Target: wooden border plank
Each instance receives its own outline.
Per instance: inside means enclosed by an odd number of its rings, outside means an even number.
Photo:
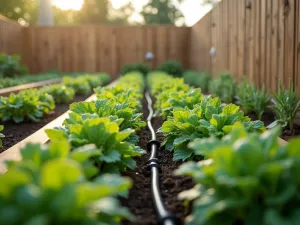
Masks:
[[[62,81],[62,78],[56,78],[58,79],[54,79],[43,81],[37,82],[25,84],[11,87],[2,89],[0,89],[0,96],[6,96],[10,94],[10,93],[14,93],[27,89],[37,88],[48,85],[59,83]]]

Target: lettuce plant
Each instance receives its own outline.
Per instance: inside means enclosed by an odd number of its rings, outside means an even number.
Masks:
[[[74,89],[76,95],[87,95],[92,92],[92,89],[90,85],[88,80],[87,79],[83,77],[73,78],[69,76],[65,76],[64,78],[63,76],[63,82],[66,86]]]
[[[134,129],[136,132],[147,125],[144,121],[141,121],[142,113],[137,113],[135,109],[131,108],[128,103],[124,104],[121,104],[114,98],[111,99],[106,99],[98,100],[90,102],[84,102],[74,103],[70,106],[70,110],[75,113],[82,115],[88,116],[89,113],[92,118],[94,114],[100,117],[109,117],[113,121],[120,121],[119,127],[120,131],[128,129]],[[128,141],[133,142],[131,143],[137,144],[138,140],[136,133],[132,133],[128,138]],[[70,122],[70,118],[68,121]]]
[[[119,126],[122,121],[121,119],[116,122],[111,121],[109,118],[91,118],[89,114],[87,118],[85,114],[81,115],[72,112],[69,119],[64,122],[65,129],[45,130],[51,140],[55,140],[63,136],[67,137],[73,148],[75,148],[89,144],[94,144],[100,152],[100,155],[91,159],[97,164],[100,173],[117,173],[121,171],[126,171],[127,168],[133,169],[137,166],[134,157],[143,155],[144,151],[138,147],[130,143],[125,141],[130,135],[134,133],[134,129],[126,129],[120,132]]]
[[[276,121],[268,126],[271,128],[279,124],[283,127],[286,128],[286,127],[292,131],[293,129],[293,124],[296,117],[297,113],[300,109],[300,98],[297,93],[293,90],[293,86],[291,83],[288,90],[286,91],[282,85],[280,86],[279,91],[277,95],[274,95],[274,102],[273,100],[274,106],[271,107],[275,111],[276,115]]]
[[[20,162],[8,161],[8,170],[4,175],[0,175],[0,208],[1,224],[6,225],[33,224],[47,224],[51,225],[68,224],[99,224],[103,225],[110,224],[115,225],[120,224],[121,219],[133,219],[132,215],[127,209],[120,207],[117,197],[121,193],[127,192],[131,185],[131,181],[118,175],[106,175],[95,177],[91,182],[86,176],[88,168],[84,166],[88,158],[95,153],[96,149],[89,147],[83,147],[70,152],[70,148],[66,140],[61,139],[60,141],[54,142],[48,146],[43,146],[36,144],[29,144],[21,151],[22,159]]]
[[[52,96],[46,93],[44,93],[35,89],[28,90],[22,91],[17,94],[11,94],[7,97],[0,97],[0,117],[2,121],[8,121],[12,120],[16,123],[19,123],[25,120],[30,120],[36,122],[42,118],[44,114],[48,114],[50,111],[54,110],[55,106],[54,100]]]
[[[2,140],[1,139],[5,137],[4,134],[0,133],[0,149],[2,146]],[[4,127],[3,125],[0,125],[0,132],[3,131]]]
[[[258,224],[270,224],[274,225],[285,224],[296,224],[299,222],[300,202],[299,194],[300,180],[300,153],[299,149],[300,139],[295,139],[283,146],[278,143],[279,129],[269,130],[262,134],[256,133],[249,134],[239,122],[234,127],[229,135],[220,140],[214,137],[200,140],[190,145],[201,154],[206,155],[207,160],[196,162],[189,162],[182,165],[176,172],[177,175],[183,175],[192,177],[196,185],[193,189],[184,192],[180,194],[180,198],[192,203],[192,214],[186,218],[186,224],[200,225],[213,224],[247,224],[251,225]]]
[[[232,102],[235,95],[236,87],[236,83],[230,73],[223,73],[216,79],[212,80],[209,84],[209,92],[214,95],[218,97],[220,97],[221,100],[226,103],[230,103]]]
[[[168,117],[168,120],[164,122],[159,131],[163,133],[166,138],[164,143],[168,150],[174,150],[174,160],[185,160],[193,158],[198,155],[191,149],[188,146],[189,142],[197,138],[204,138],[213,136],[217,138],[221,138],[232,130],[233,125],[238,121],[242,122],[245,126],[248,132],[259,131],[264,131],[264,126],[262,121],[251,121],[250,118],[244,116],[243,112],[239,111],[239,107],[233,104],[226,105],[221,103],[219,98],[212,98],[209,96],[204,99],[201,103],[197,105],[191,110],[187,108],[175,108],[173,112],[173,116]]]
[[[56,103],[60,104],[63,103],[68,103],[74,99],[75,91],[71,88],[64,85],[59,84],[57,85],[52,85],[44,87],[41,91],[49,94],[52,95]]]

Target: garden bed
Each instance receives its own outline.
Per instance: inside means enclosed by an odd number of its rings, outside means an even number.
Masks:
[[[46,116],[39,122],[33,123],[35,122],[23,122],[19,124],[17,124],[13,122],[2,122],[2,123],[5,127],[4,131],[3,132],[5,136],[5,138],[3,138],[3,148],[0,149],[0,153],[4,151],[13,146],[24,139],[28,136],[32,134],[64,113],[69,110],[69,105],[74,102],[77,102],[85,100],[88,96],[75,96],[71,103],[63,104],[57,104],[55,110],[53,112]]]

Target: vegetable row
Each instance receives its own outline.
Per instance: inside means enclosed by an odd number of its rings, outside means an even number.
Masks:
[[[75,103],[71,105],[69,118],[65,120],[63,126],[55,129],[50,129],[46,131],[51,141],[50,145],[43,146],[36,144],[28,144],[21,152],[22,160],[18,162],[13,161],[7,162],[8,170],[5,174],[0,176],[0,210],[1,224],[6,225],[23,224],[56,225],[61,224],[112,225],[119,224],[123,219],[134,220],[133,216],[127,209],[119,206],[118,197],[126,197],[131,186],[131,180],[122,177],[117,173],[136,167],[133,157],[141,155],[144,151],[135,145],[139,139],[134,132],[147,124],[141,121],[141,101],[144,84],[142,75],[138,73],[131,73],[121,78],[119,84],[111,88],[96,88],[97,101]]]
[[[298,224],[300,220],[299,214],[300,206],[300,151],[299,147],[300,139],[291,139],[287,145],[279,145],[278,140],[281,128],[278,126],[266,131],[261,121],[251,121],[237,105],[222,103],[219,98],[206,97],[202,95],[199,89],[194,89],[183,83],[183,79],[177,79],[161,73],[153,73],[147,78],[152,94],[157,97],[156,111],[166,119],[160,130],[166,137],[165,148],[174,152],[174,160],[182,160],[187,161],[176,171],[177,175],[191,177],[196,185],[193,189],[182,192],[179,196],[191,209],[190,215],[186,219],[186,224],[194,225],[223,224],[261,224],[265,225]]]

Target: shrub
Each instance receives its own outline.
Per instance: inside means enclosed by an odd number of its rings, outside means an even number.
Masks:
[[[21,59],[19,55],[7,55],[4,53],[0,53],[0,77],[12,77],[28,73],[28,70],[26,66],[22,65],[21,64]]]
[[[184,72],[184,69],[181,63],[177,61],[166,61],[157,67],[157,70],[160,71],[164,72],[170,75],[172,75],[176,77],[182,77]]]
[[[127,64],[123,65],[122,69],[121,70],[121,74],[123,75],[133,72],[139,72],[143,74],[143,75],[147,75],[150,71],[151,70],[148,64],[144,63],[138,63],[134,64]]]
[[[185,83],[186,83],[192,86],[201,88],[201,90],[207,92],[208,90],[209,82],[211,79],[211,75],[207,72],[202,72],[190,71],[186,71],[183,76]]]

